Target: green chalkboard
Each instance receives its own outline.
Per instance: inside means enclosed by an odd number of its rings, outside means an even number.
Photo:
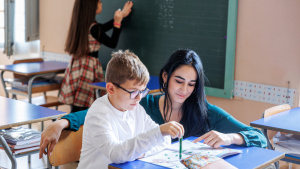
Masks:
[[[203,63],[208,82],[206,85],[206,91],[207,95],[229,98],[233,97],[233,86],[235,54],[236,29],[237,11],[237,0],[133,0],[134,5],[132,13],[122,23],[122,31],[117,48],[113,50],[120,49],[129,49],[139,56],[148,69],[151,75],[157,75],[169,56],[177,49],[192,49],[198,53]],[[122,8],[126,1],[122,0],[102,0],[103,6],[103,12],[96,17],[98,22],[103,23],[113,18],[115,9]],[[99,54],[99,58],[105,69],[107,62],[109,61],[112,50],[103,45],[100,50]]]

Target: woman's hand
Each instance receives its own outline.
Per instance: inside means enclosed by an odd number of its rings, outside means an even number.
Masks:
[[[215,148],[221,147],[219,146],[221,145],[228,145],[235,144],[239,145],[244,144],[244,140],[242,136],[240,134],[234,133],[227,134],[221,133],[213,130],[201,136],[193,141],[194,143],[203,140],[205,141],[203,143]]]
[[[63,129],[68,127],[69,125],[69,121],[65,119],[61,119],[53,123],[46,128],[41,135],[40,147],[39,158],[42,158],[43,154],[47,154],[47,152],[49,156],[52,151],[53,151],[54,147],[58,141],[59,138]],[[50,143],[50,146],[48,150],[48,152],[45,150],[48,146]]]
[[[165,123],[161,125],[160,124],[160,129],[163,136],[168,135],[170,135],[173,139],[179,137],[177,138],[181,138],[184,134],[184,130],[183,126],[179,123],[174,121],[170,121],[172,122]]]
[[[131,1],[127,1],[124,6],[122,10],[123,17],[125,18],[126,17],[130,14],[132,10],[131,9],[133,5],[133,2]]]

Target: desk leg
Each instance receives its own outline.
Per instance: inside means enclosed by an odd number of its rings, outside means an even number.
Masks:
[[[16,169],[17,167],[16,159],[12,153],[8,145],[7,144],[7,143],[3,137],[2,136],[1,134],[0,137],[0,143],[4,149],[12,164],[12,169]]]
[[[102,90],[96,89],[96,99],[100,97],[100,91]]]
[[[1,74],[1,79],[2,85],[4,89],[6,97],[9,98],[9,97],[8,93],[6,89],[6,85],[4,81],[3,75],[5,71],[2,71]]]
[[[49,73],[47,74],[41,74],[35,75],[30,78],[28,82],[28,102],[31,103],[32,95],[32,88],[33,82],[36,78],[41,77],[48,76],[52,76],[54,77],[58,74],[56,73]]]

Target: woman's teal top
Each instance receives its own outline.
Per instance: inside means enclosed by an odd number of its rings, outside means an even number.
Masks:
[[[266,139],[260,130],[251,127],[244,124],[237,120],[227,112],[220,108],[207,102],[207,106],[210,129],[223,133],[237,133],[241,134],[244,138],[245,142],[245,146],[267,147],[267,143]],[[142,99],[140,103],[144,108],[149,116],[158,124],[163,124],[164,121],[159,109],[159,100],[160,96],[149,95]],[[80,126],[84,124],[86,114],[88,110],[85,110],[69,114],[62,117],[62,119],[67,119],[70,123],[70,130],[77,131]],[[199,136],[198,134],[194,136]],[[201,133],[204,134],[206,133]]]

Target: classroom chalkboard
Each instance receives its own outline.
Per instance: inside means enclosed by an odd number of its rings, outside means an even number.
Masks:
[[[178,49],[191,49],[197,52],[202,60],[207,78],[206,87],[206,95],[228,98],[232,98],[233,94],[233,86],[235,54],[236,29],[237,11],[237,0],[133,0],[134,5],[132,13],[122,22],[122,32],[116,49],[111,49],[102,45],[99,52],[99,58],[105,70],[106,65],[111,57],[111,52],[120,49],[124,50],[129,49],[139,56],[148,69],[151,75],[159,75],[160,70],[172,53]],[[102,0],[103,6],[102,13],[96,16],[97,22],[104,23],[113,18],[115,10],[122,8],[126,1],[122,0]]]

